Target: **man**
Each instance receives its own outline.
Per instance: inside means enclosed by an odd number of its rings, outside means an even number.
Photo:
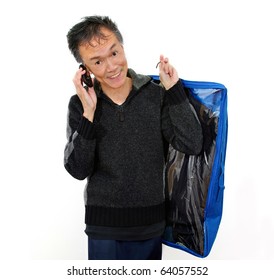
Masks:
[[[68,141],[65,150],[64,166],[72,176],[80,180],[87,179],[85,194],[85,219],[89,248],[89,259],[162,259],[162,246],[161,239],[165,226],[164,170],[166,147],[165,143],[170,143],[176,149],[188,154],[198,154],[202,146],[202,133],[200,125],[190,105],[175,69],[164,56],[160,56],[159,71],[161,87],[148,76],[137,74],[128,67],[123,45],[123,38],[115,23],[109,17],[91,16],[85,18],[70,29],[67,36],[69,48],[77,61],[83,65],[76,73],[73,80],[77,93],[71,97],[69,104],[67,131]],[[82,74],[94,74],[93,87],[85,87],[82,83]]]

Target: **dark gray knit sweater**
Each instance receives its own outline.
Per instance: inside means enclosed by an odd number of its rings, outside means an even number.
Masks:
[[[200,152],[202,145],[202,131],[198,121],[190,106],[182,85],[180,81],[170,89],[166,91],[148,76],[138,75],[131,68],[127,74],[133,80],[133,87],[126,101],[121,105],[114,104],[102,91],[99,83],[95,81],[95,89],[98,99],[94,122],[92,123],[83,117],[83,110],[80,100],[77,95],[72,96],[69,103],[67,131],[68,142],[66,146],[64,163],[67,170],[73,177],[82,180],[87,178],[85,197],[86,212],[85,219],[87,225],[111,227],[134,227],[150,225],[162,222],[165,218],[163,169],[164,171],[164,142],[166,141],[182,152],[189,154],[196,154]]]

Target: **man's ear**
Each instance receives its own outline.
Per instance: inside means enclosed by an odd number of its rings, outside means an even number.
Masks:
[[[85,64],[86,70],[90,73],[88,74],[93,74],[89,67],[86,65]]]

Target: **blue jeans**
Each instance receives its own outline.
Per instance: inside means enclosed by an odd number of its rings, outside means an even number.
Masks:
[[[136,241],[130,241],[108,240],[96,240],[89,237],[88,240],[88,259],[91,260],[162,260],[162,241],[161,237],[154,238],[146,240]]]

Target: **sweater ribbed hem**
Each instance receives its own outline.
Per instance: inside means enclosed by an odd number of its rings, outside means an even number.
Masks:
[[[182,81],[179,79],[177,83],[172,87],[170,89],[166,91],[166,95],[168,99],[169,104],[172,105],[177,105],[182,103],[187,99],[186,94],[182,85],[181,86]]]
[[[77,131],[83,138],[88,139],[90,140],[94,138],[95,130],[95,128],[94,123],[90,122],[88,119],[83,116],[81,119],[77,129]]]
[[[123,227],[142,226],[149,225],[163,221],[165,218],[165,203],[163,203],[158,205],[146,207],[122,208],[117,208],[97,206],[86,205],[85,208],[86,212],[85,219],[85,223],[88,225],[100,226],[117,227]]]

